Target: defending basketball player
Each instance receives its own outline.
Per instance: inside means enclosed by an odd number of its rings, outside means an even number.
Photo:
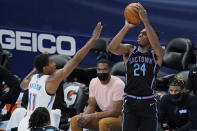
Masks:
[[[125,94],[123,108],[123,131],[155,131],[157,128],[157,116],[156,102],[154,98],[155,96],[154,88],[155,84],[155,79],[160,66],[161,66],[164,53],[163,49],[160,45],[158,36],[150,24],[147,17],[147,13],[143,6],[139,2],[136,5],[136,11],[138,12],[139,16],[145,27],[146,28],[142,29],[138,37],[138,46],[134,46],[130,44],[121,44],[124,37],[128,31],[137,25],[129,24],[126,20],[125,24],[118,34],[114,37],[109,46],[109,50],[113,53],[118,55],[122,55],[125,63],[126,69],[126,86],[124,90]]]
[[[23,80],[21,84],[21,88],[25,89],[29,89],[29,98],[27,110],[27,114],[20,123],[19,126],[18,131],[27,131],[28,127],[28,121],[33,111],[38,107],[45,107],[50,111],[51,111],[54,101],[55,95],[61,81],[70,75],[71,73],[86,55],[100,35],[102,28],[101,22],[99,22],[96,26],[90,39],[84,46],[84,47],[79,50],[76,54],[62,69],[58,70],[57,71],[54,63],[47,54],[42,54],[35,57],[35,59],[34,63],[35,69]],[[58,125],[52,125],[58,127],[59,123],[56,124]],[[53,121],[55,120],[50,120]]]

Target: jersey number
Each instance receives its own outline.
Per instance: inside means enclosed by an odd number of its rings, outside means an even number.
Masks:
[[[36,101],[37,95],[38,94],[30,93],[29,96],[29,108],[30,110],[34,110],[35,108]]]
[[[34,111],[36,103],[37,98],[37,94],[33,93],[29,93],[29,110],[33,110]],[[54,100],[55,96],[54,95],[52,96],[51,97],[48,104],[46,108],[47,108],[51,105],[53,100]]]
[[[141,67],[140,64],[134,64],[134,76],[140,76],[140,73],[138,71],[139,69],[142,73],[143,71],[143,76],[145,76],[146,69],[145,65],[146,67],[146,64],[143,64]]]

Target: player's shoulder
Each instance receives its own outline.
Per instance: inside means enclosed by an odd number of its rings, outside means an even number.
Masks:
[[[128,58],[132,51],[133,52],[137,47],[136,46],[129,44],[124,44],[126,48],[127,51],[123,54],[123,58],[126,59]]]
[[[39,75],[40,74],[35,74],[33,75],[32,75],[30,79],[33,80],[37,79]]]
[[[125,46],[126,46],[129,53],[135,48],[137,47],[131,44],[125,44]]]

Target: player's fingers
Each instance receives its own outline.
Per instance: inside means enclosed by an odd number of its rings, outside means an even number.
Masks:
[[[139,8],[138,7],[134,7],[133,9],[137,14],[139,12]]]
[[[142,4],[138,2],[136,6],[139,8],[142,8],[140,9],[145,10],[145,8],[141,5]]]
[[[98,22],[96,28],[96,30],[101,30],[102,28],[102,23],[100,22]]]
[[[97,27],[101,27],[102,25],[101,20],[99,23],[98,21]]]
[[[101,26],[100,31],[102,30],[103,26]]]

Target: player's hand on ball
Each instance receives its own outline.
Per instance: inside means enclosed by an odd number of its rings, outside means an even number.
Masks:
[[[144,7],[138,2],[136,6],[138,10],[139,14],[139,16],[141,20],[141,21],[145,22],[143,21],[147,20],[147,13]]]
[[[93,31],[92,36],[93,39],[96,40],[100,37],[101,31],[103,26],[102,26],[101,22],[98,22],[96,26]]]
[[[125,22],[125,26],[129,28],[129,29],[132,28],[136,27],[137,25],[129,23],[126,19]]]

